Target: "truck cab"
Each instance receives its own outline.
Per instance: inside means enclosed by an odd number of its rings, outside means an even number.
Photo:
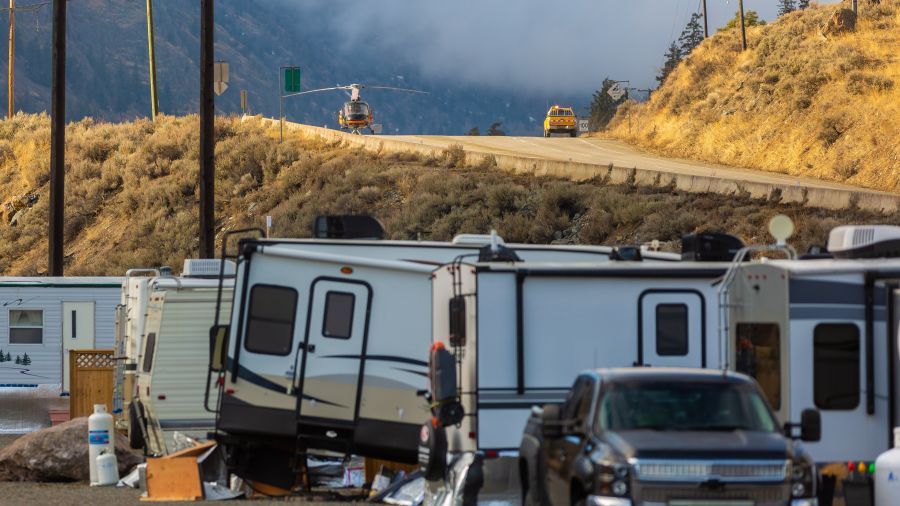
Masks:
[[[558,105],[554,105],[547,112],[543,125],[544,137],[549,137],[554,133],[562,133],[570,135],[572,137],[576,137],[577,133],[577,126],[576,115],[571,107],[562,107]]]
[[[817,471],[814,463],[798,440],[815,441],[821,436],[817,410],[804,411],[802,423],[780,425],[755,380],[738,373],[693,369],[653,368],[589,370],[578,376],[564,403],[535,408],[525,430],[520,448],[520,469],[524,504],[617,506],[662,505],[688,501],[728,501],[735,504],[816,506]]]

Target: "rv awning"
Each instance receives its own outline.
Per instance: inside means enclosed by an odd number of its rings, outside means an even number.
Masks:
[[[435,270],[435,266],[425,265],[409,261],[395,260],[385,260],[343,255],[303,251],[281,246],[261,246],[257,252],[261,254],[293,259],[313,261],[336,264],[369,267],[380,269],[429,274]]]

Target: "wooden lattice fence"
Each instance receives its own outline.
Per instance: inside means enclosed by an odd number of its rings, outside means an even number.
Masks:
[[[106,404],[107,410],[111,412],[114,382],[115,352],[111,350],[69,350],[70,392],[70,418],[88,416],[93,413],[93,405],[98,404]]]

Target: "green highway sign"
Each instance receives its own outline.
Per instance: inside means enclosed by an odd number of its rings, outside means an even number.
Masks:
[[[283,70],[284,93],[297,93],[301,91],[301,71],[300,67],[285,67]]]

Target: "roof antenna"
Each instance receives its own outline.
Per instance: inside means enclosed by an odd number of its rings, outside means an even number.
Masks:
[[[491,252],[495,257],[499,253],[500,249],[497,231],[493,228],[490,233],[490,246]]]

